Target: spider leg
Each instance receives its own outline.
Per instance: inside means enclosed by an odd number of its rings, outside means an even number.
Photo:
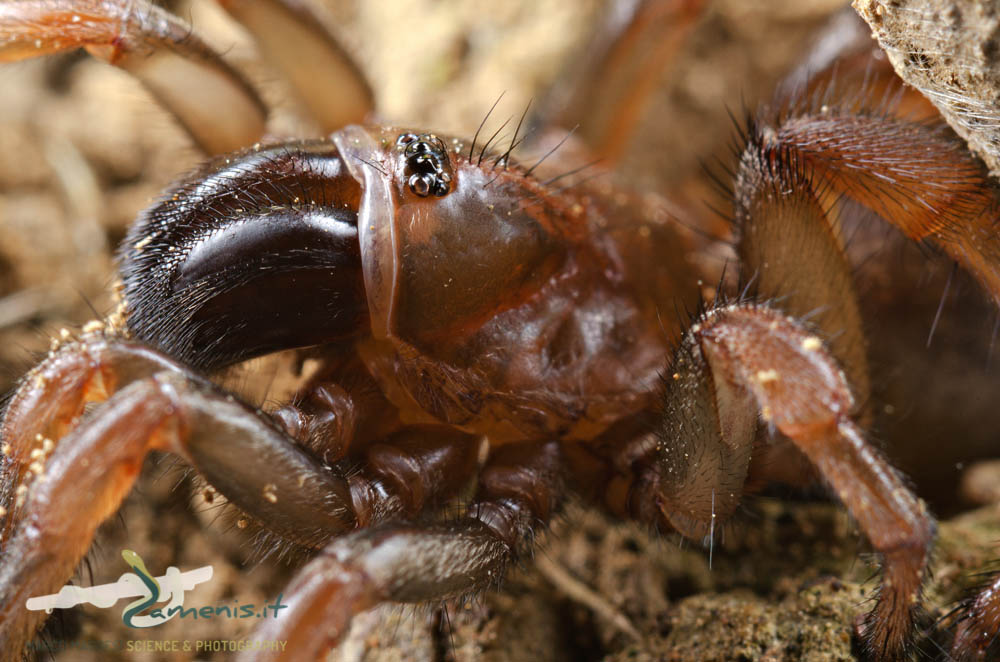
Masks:
[[[561,451],[557,442],[508,444],[497,449],[481,473],[478,491],[464,518],[425,525],[397,524],[363,530],[335,540],[315,559],[301,569],[283,599],[290,606],[277,619],[269,619],[253,634],[256,638],[289,642],[281,659],[322,659],[323,652],[334,646],[347,631],[354,615],[385,602],[417,603],[467,595],[497,584],[511,561],[530,550],[536,528],[546,523],[559,505],[563,492]],[[260,653],[247,652],[244,659],[257,660]]]
[[[865,403],[868,383],[857,298],[835,223],[832,199],[842,194],[872,209],[911,239],[932,241],[976,279],[995,303],[1000,303],[1000,240],[994,228],[1000,211],[995,188],[987,179],[983,169],[943,127],[906,121],[888,114],[893,108],[863,115],[824,106],[792,105],[772,115],[766,114],[751,126],[736,185],[736,217],[740,230],[738,250],[745,265],[758,274],[761,294],[782,297],[780,306],[797,316],[819,310],[814,320],[829,340],[830,350],[847,372],[855,402]],[[958,659],[984,657],[1000,627],[996,618],[1000,605],[995,580],[977,597],[965,604],[953,644],[953,653]],[[883,650],[901,650],[903,616],[888,618],[873,611],[864,629],[870,655],[878,657]],[[913,552],[909,560],[896,565],[917,568]],[[887,568],[887,581],[901,582]],[[904,521],[900,534],[914,531]],[[829,481],[828,471],[812,459]],[[811,456],[802,443],[795,445]]]
[[[577,133],[588,145],[592,154],[599,156],[609,165],[621,157],[648,101],[650,94],[660,82],[668,62],[677,55],[704,9],[704,0],[617,0],[609,5],[586,51],[559,77],[542,101],[532,123],[546,127],[578,128]]]
[[[207,153],[229,152],[257,142],[265,131],[267,109],[250,84],[195,35],[188,26],[165,10],[141,0],[29,0],[22,2],[0,3],[0,62],[17,60],[84,47],[93,55],[127,71],[139,79],[155,98],[174,115],[199,146]]]
[[[115,510],[130,489],[149,450],[169,451],[185,459],[233,504],[283,538],[311,548],[351,529],[401,514],[414,515],[425,506],[455,495],[475,469],[478,447],[471,435],[434,426],[404,428],[366,449],[366,472],[349,478],[343,465],[328,465],[303,448],[270,419],[169,360],[120,340],[91,339],[82,346],[71,343],[44,362],[37,373],[54,383],[48,394],[63,392],[68,403],[41,409],[63,422],[37,422],[34,391],[45,387],[29,378],[5,415],[3,433],[22,450],[29,446],[19,434],[35,429],[55,430],[77,415],[88,394],[70,390],[73,384],[86,386],[100,373],[110,397],[37,458],[31,454],[28,471],[21,470],[10,456],[4,458],[4,484],[19,476],[5,524],[0,582],[0,650],[17,654],[45,616],[23,609],[26,598],[58,592],[88,548],[98,525]],[[76,362],[66,355],[86,354]]]
[[[948,132],[944,125],[906,121],[882,112],[859,113],[857,109],[823,105],[818,108],[792,106],[766,112],[748,126],[748,138],[736,183],[737,224],[743,224],[756,198],[769,195],[773,204],[788,192],[778,184],[785,182],[806,184],[820,207],[830,207],[840,195],[851,198],[885,219],[914,241],[931,241],[974,276],[994,302],[1000,303],[1000,235],[994,229],[1000,213],[1000,202],[983,166],[970,155],[965,145]]]
[[[334,351],[314,355],[320,362],[320,366],[303,387],[291,399],[291,403],[278,408],[272,414],[290,434],[315,455],[328,463],[336,462],[391,435],[403,427],[397,415],[390,415],[395,409],[388,401],[360,358],[355,355]],[[476,440],[470,437],[475,446]]]
[[[93,55],[133,74],[169,110],[207,154],[232,152],[259,141],[266,129],[267,109],[251,85],[193,33],[190,26],[163,9],[142,0],[30,0],[0,5],[0,61],[12,61],[84,47]],[[374,106],[374,96],[363,74],[339,43],[326,31],[306,4],[287,0],[219,0],[220,4],[252,33],[262,49],[286,76],[322,129],[327,132],[364,121]]]
[[[314,118],[325,132],[332,132],[349,124],[362,124],[374,108],[374,95],[366,79],[352,58],[323,26],[303,0],[217,0],[229,13],[252,33],[260,47],[271,61],[282,71]]]
[[[26,490],[25,482],[32,474],[33,463],[51,452],[56,444],[80,419],[88,403],[104,400],[121,385],[172,368],[175,364],[158,353],[140,345],[121,343],[112,344],[99,336],[90,336],[87,341],[63,346],[27,374],[5,409],[0,424],[0,440],[3,444],[3,453],[0,464],[0,508],[4,513],[0,518],[0,542],[8,540]]]
[[[839,196],[850,197],[875,212],[912,239],[936,242],[951,258],[963,265],[995,300],[1000,303],[1000,237],[991,230],[1000,212],[1000,204],[980,165],[969,156],[967,150],[942,131],[924,123],[912,123],[887,114],[853,114],[853,108],[814,107],[804,99],[778,111],[765,111],[749,128],[734,187],[734,214],[738,235],[737,248],[744,271],[755,278],[754,287],[761,297],[780,298],[780,308],[800,318],[808,315],[822,333],[847,374],[857,403],[866,404],[870,391],[865,337],[852,266],[845,254],[845,238],[840,235],[836,205]]]
[[[295,445],[287,443],[279,431],[221,393],[197,385],[180,373],[162,372],[132,383],[113,395],[94,415],[59,441],[34,475],[18,511],[18,522],[4,548],[4,563],[0,571],[1,621],[0,650],[18,651],[45,615],[24,610],[26,598],[58,592],[89,546],[97,526],[115,511],[136,478],[148,451],[168,449],[191,461],[221,493],[261,521],[277,523],[280,534],[310,537],[318,530],[343,531],[354,527],[348,483],[340,473],[328,471]]]
[[[997,654],[996,645],[1000,638],[1000,576],[994,575],[988,584],[972,599],[960,607],[951,650],[951,658],[960,662],[968,662],[991,659],[990,653]]]
[[[903,85],[884,52],[872,39],[871,29],[852,7],[846,7],[834,14],[817,34],[814,44],[808,53],[780,83],[777,92],[778,99],[796,99],[815,108],[835,103],[860,107],[865,106],[904,119],[936,117],[937,111],[927,98],[914,89]]]
[[[874,608],[859,625],[870,660],[906,660],[935,527],[925,507],[886,460],[871,447],[851,415],[855,402],[846,378],[828,349],[799,323],[766,306],[742,303],[716,308],[691,327],[675,361],[664,399],[664,421],[658,444],[635,464],[638,470],[631,492],[632,515],[646,522],[668,525],[693,538],[707,535],[718,518],[725,517],[739,499],[750,452],[755,440],[757,416],[792,442],[807,457],[838,496],[883,560],[882,586]]]
[[[913,633],[913,620],[933,532],[932,518],[887,463],[864,442],[861,430],[869,416],[865,406],[870,391],[865,341],[852,273],[831,211],[837,196],[845,195],[872,209],[913,239],[929,238],[969,269],[996,300],[1000,281],[989,263],[992,254],[1000,255],[1000,241],[978,241],[998,209],[994,194],[986,185],[983,172],[962,147],[928,125],[911,123],[888,115],[858,115],[827,108],[797,108],[793,105],[752,125],[735,183],[735,215],[739,233],[737,248],[745,268],[756,275],[759,294],[777,299],[781,308],[798,317],[811,314],[837,363],[818,369],[777,364],[798,342],[807,343],[805,332],[774,331],[773,341],[785,335],[787,348],[769,346],[747,330],[718,339],[698,337],[715,374],[718,362],[741,366],[741,382],[759,404],[763,418],[790,439],[834,489],[883,558],[884,580],[878,603],[860,628],[871,659],[905,659]],[[772,403],[762,395],[768,389],[779,393],[785,384],[798,384],[797,400],[790,390]],[[814,350],[821,342],[815,337],[807,342]],[[753,328],[746,319],[739,327]]]

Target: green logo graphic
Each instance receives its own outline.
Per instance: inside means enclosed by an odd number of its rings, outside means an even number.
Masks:
[[[279,595],[273,604],[239,604],[239,600],[214,606],[184,607],[185,593],[213,577],[212,565],[182,572],[174,566],[168,567],[164,575],[156,577],[148,570],[142,558],[133,550],[123,549],[120,554],[132,572],[123,573],[116,582],[92,587],[66,585],[56,594],[29,598],[26,603],[28,610],[44,610],[50,614],[54,608],[69,608],[86,602],[101,608],[111,608],[119,599],[139,597],[126,606],[122,613],[122,622],[130,628],[146,628],[158,626],[176,617],[197,619],[228,618],[277,618],[280,610],[288,607]],[[166,601],[166,605],[156,605]]]
[[[133,617],[158,602],[160,595],[160,586],[156,578],[148,572],[142,559],[136,552],[126,549],[122,549],[121,554],[125,561],[134,571],[149,590],[150,594],[148,598],[141,598],[127,606],[122,615],[123,623],[130,627],[152,627],[160,623],[132,624]]]

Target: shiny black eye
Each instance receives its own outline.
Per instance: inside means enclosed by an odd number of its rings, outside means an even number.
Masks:
[[[410,190],[420,197],[425,197],[429,195],[431,191],[435,186],[435,182],[433,176],[426,174],[414,174],[409,178],[408,183]]]
[[[397,149],[401,150],[405,158],[405,174],[409,175],[407,182],[409,189],[416,195],[423,197],[433,195],[443,197],[449,193],[454,180],[450,160],[443,141],[434,134],[421,134],[405,133],[399,135],[396,141]]]
[[[418,136],[412,133],[405,133],[400,135],[397,139],[396,143],[398,147],[404,147],[417,140]]]

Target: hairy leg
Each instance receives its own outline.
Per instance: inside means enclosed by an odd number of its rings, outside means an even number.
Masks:
[[[426,525],[400,524],[366,529],[334,541],[315,559],[301,569],[285,595],[289,607],[280,619],[268,619],[255,633],[255,638],[288,641],[280,660],[319,659],[344,636],[354,615],[385,602],[425,602],[472,594],[499,582],[511,561],[530,550],[537,527],[545,525],[563,498],[562,461],[557,442],[504,445],[496,450],[481,474],[478,491],[464,518]],[[262,659],[259,653],[246,653],[244,660]]]
[[[955,634],[950,652],[952,659],[958,662],[977,662],[994,659],[1000,652],[998,645],[1000,641],[1000,576],[994,575],[980,592],[958,608]]]
[[[16,522],[28,488],[26,484],[41,467],[45,457],[52,453],[57,442],[77,424],[88,403],[102,401],[122,386],[134,381],[174,367],[174,362],[157,352],[133,343],[116,343],[105,339],[99,334],[87,334],[82,342],[68,344],[54,351],[24,377],[4,411],[0,426],[0,440],[3,444],[0,462],[0,543],[7,540]]]
[[[804,196],[821,209],[828,209],[841,194],[861,204],[901,230],[911,240],[932,242],[973,275],[995,302],[1000,302],[1000,235],[994,230],[1000,215],[1000,202],[983,166],[971,156],[966,146],[942,124],[907,121],[879,111],[847,106],[812,105],[801,103],[763,113],[748,126],[746,143],[735,182],[736,221],[743,228],[759,219],[752,209],[761,204],[779,207]]]
[[[349,478],[342,464],[329,465],[307,451],[269,418],[163,357],[123,341],[92,339],[88,345],[69,344],[36,370],[65,398],[62,403],[33,406],[50,401],[33,397],[42,386],[29,376],[6,413],[3,431],[20,453],[31,444],[21,435],[34,429],[52,430],[75,419],[87,397],[87,388],[76,391],[66,385],[89,383],[86,375],[105,374],[104,388],[112,395],[37,458],[30,454],[27,471],[10,455],[4,457],[4,485],[16,485],[5,523],[0,581],[0,651],[15,657],[45,616],[22,608],[27,597],[55,593],[66,581],[89,546],[98,525],[114,512],[130,489],[149,450],[164,450],[183,457],[232,503],[279,536],[306,547],[315,547],[355,527],[418,511],[456,494],[474,471],[479,447],[469,435],[432,426],[405,428],[366,449],[366,471]],[[66,420],[58,425],[35,414],[42,413]],[[84,354],[88,360],[69,359]]]
[[[540,103],[534,122],[545,127],[574,128],[593,154],[610,164],[622,156],[652,92],[659,83],[669,61],[681,48],[704,9],[704,0],[616,0],[610,3],[586,52],[563,73]]]
[[[194,34],[189,27],[168,12],[145,1],[125,0],[28,0],[0,3],[0,62],[17,60],[85,47],[93,55],[135,75],[158,101],[173,114],[201,148],[211,154],[228,152],[251,145],[264,134],[268,110],[249,83]]]
[[[267,109],[252,86],[194,33],[189,25],[161,8],[142,0],[28,0],[0,4],[0,61],[12,61],[80,48],[134,75],[180,123],[207,154],[229,153],[256,143],[266,134]],[[219,0],[220,4],[252,33],[261,48],[283,73],[325,133],[365,120],[374,108],[374,95],[360,69],[304,2],[292,0]]]
[[[225,9],[251,32],[268,59],[281,70],[313,117],[325,132],[332,132],[349,124],[362,124],[374,108],[374,95],[367,81],[356,64],[344,49],[322,25],[305,0],[217,0]]]
[[[846,240],[836,227],[834,197],[846,196],[876,212],[912,240],[925,240],[938,246],[977,280],[995,304],[1000,302],[1000,246],[996,229],[1000,208],[995,185],[989,181],[983,168],[942,124],[907,121],[891,103],[881,110],[864,111],[860,102],[839,107],[804,99],[765,113],[750,125],[736,181],[736,218],[740,233],[738,249],[745,264],[757,278],[760,295],[780,298],[780,307],[799,317],[816,311],[814,319],[848,376],[856,402],[865,402],[868,384],[857,299],[844,252]],[[993,616],[998,604],[993,579],[980,596],[962,608],[969,617],[960,620],[952,652],[958,659],[983,657],[998,630]],[[865,626],[869,652],[877,657],[890,640],[901,641],[902,617],[888,618],[885,612],[905,613],[903,605],[890,610],[887,595],[879,603],[884,614],[871,616]],[[896,567],[910,566],[908,581],[887,571],[887,580],[904,586],[914,596],[920,584],[912,578],[916,563],[913,551],[894,551]],[[917,529],[895,526],[916,546]],[[904,107],[915,107],[912,90],[903,94]],[[896,591],[896,600],[905,600],[907,591]],[[812,459],[807,444],[795,442]]]
[[[672,528],[697,539],[707,535],[732,511],[741,496],[758,418],[791,441],[810,461],[851,513],[883,561],[883,581],[875,607],[859,626],[870,660],[906,660],[913,635],[913,626],[935,526],[923,503],[911,493],[905,482],[869,444],[851,415],[855,403],[846,377],[825,345],[801,324],[766,306],[739,304],[713,309],[691,327],[677,356],[667,386],[664,403],[664,422],[657,439],[632,465],[636,472],[628,506],[639,520]]]

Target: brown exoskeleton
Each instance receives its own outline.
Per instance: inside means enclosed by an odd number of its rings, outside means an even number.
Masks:
[[[697,299],[697,283],[720,275],[691,256],[708,250],[699,237],[671,219],[660,203],[591,180],[566,189],[553,181],[582,163],[541,129],[537,159],[516,164],[511,155],[519,133],[493,152],[490,139],[457,140],[419,131],[355,124],[369,109],[363,85],[328,36],[316,32],[295,2],[230,3],[233,13],[252,29],[282,21],[346,80],[359,107],[340,115],[341,104],[302,90],[332,132],[324,141],[268,143],[218,157],[180,181],[138,219],[122,249],[123,306],[111,319],[58,348],[23,380],[4,414],[3,560],[0,566],[0,648],[13,657],[42,620],[22,607],[27,597],[59,591],[90,544],[97,524],[117,509],[149,449],[176,452],[253,521],[299,546],[320,551],[287,590],[288,613],[266,624],[260,637],[286,640],[293,659],[314,658],[342,636],[355,613],[385,601],[422,602],[472,592],[495,582],[511,559],[529,547],[533,531],[552,516],[573,484],[615,513],[699,540],[735,512],[746,487],[787,477],[787,458],[813,469],[834,489],[883,559],[885,575],[879,599],[860,629],[873,660],[905,657],[933,533],[933,520],[895,471],[865,440],[869,380],[860,315],[849,262],[828,218],[830,194],[843,194],[873,209],[911,237],[935,242],[997,296],[997,240],[988,230],[998,207],[982,170],[960,145],[935,130],[884,114],[855,114],[845,107],[798,102],[761,114],[748,129],[733,187],[741,266],[753,279],[758,299],[718,303],[687,326],[668,313]],[[137,73],[177,114],[208,152],[253,144],[262,133],[261,107],[245,84],[161,11],[121,3],[48,0],[0,6],[0,53],[16,57],[81,45]],[[268,415],[242,404],[203,376],[263,352],[313,346],[323,365],[294,403]],[[431,525],[405,523],[457,496],[476,475],[483,438],[490,448],[465,516]],[[176,91],[179,75],[191,75],[217,93],[192,109]],[[976,652],[980,642],[958,636],[955,650]],[[550,110],[548,125],[567,123]],[[223,116],[211,103],[236,108]]]

